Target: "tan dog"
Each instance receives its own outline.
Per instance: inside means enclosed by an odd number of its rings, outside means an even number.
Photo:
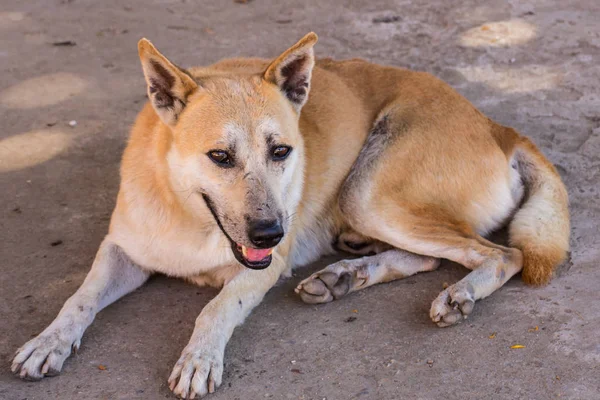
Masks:
[[[20,349],[12,365],[13,372],[28,380],[58,373],[72,349],[78,347],[84,331],[101,309],[144,283],[150,274],[158,272],[224,288],[200,313],[191,338],[169,378],[170,387],[179,397],[190,398],[211,392],[221,383],[224,349],[232,333],[283,273],[340,249],[366,256],[336,263],[304,280],[296,290],[306,303],[327,302],[364,287],[435,269],[443,257],[473,270],[464,279],[444,290],[431,305],[431,317],[440,327],[457,323],[471,312],[475,301],[491,294],[521,270],[527,284],[546,284],[570,246],[567,194],[557,172],[528,139],[488,119],[449,86],[427,74],[353,60],[338,62],[327,59],[314,62],[313,49],[317,36],[310,33],[275,60],[245,59],[225,60],[209,67],[183,70],[166,59],[145,39],[138,43],[150,101],[138,116],[122,161],[121,186],[109,231],[100,248],[88,277],[48,328]],[[508,224],[511,248],[496,245],[483,238],[486,234]]]

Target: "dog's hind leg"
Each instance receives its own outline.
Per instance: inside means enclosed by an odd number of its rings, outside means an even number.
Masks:
[[[450,326],[460,321],[472,312],[475,301],[487,297],[502,286],[522,269],[523,258],[520,250],[491,243],[473,231],[466,223],[458,221],[446,213],[435,208],[426,209],[420,206],[413,210],[389,203],[380,197],[379,201],[384,202],[386,213],[379,214],[371,208],[363,226],[369,236],[413,252],[437,258],[445,258],[463,265],[473,271],[460,281],[444,290],[433,302],[430,314],[433,321],[441,327]]]
[[[458,282],[444,289],[432,303],[430,314],[431,319],[441,327],[446,327],[461,321],[471,313],[475,301],[487,297],[502,286],[513,276],[522,270],[523,258],[520,250],[496,245],[480,237],[476,237],[477,244],[471,244],[475,246],[459,258],[467,266],[474,270]]]
[[[91,269],[81,287],[67,300],[56,318],[42,333],[22,346],[17,352],[11,367],[12,372],[27,380],[38,380],[44,377],[58,374],[62,368],[63,363],[72,351],[78,349],[84,331],[92,322],[96,314],[101,310],[124,295],[134,290],[140,286],[147,280],[149,273],[142,270],[130,260],[121,248],[105,239],[101,245]]]
[[[490,295],[522,269],[523,256],[520,250],[496,245],[482,238],[481,233],[500,227],[518,205],[519,197],[513,193],[515,188],[508,159],[490,133],[490,123],[467,104],[456,98],[450,103],[461,108],[464,117],[457,118],[458,112],[450,107],[441,116],[429,122],[419,117],[427,112],[428,103],[416,110],[405,104],[400,104],[383,112],[375,123],[341,190],[339,200],[340,210],[350,228],[362,235],[410,252],[436,258],[443,258],[459,263],[472,270],[464,279],[444,290],[432,304],[430,316],[440,326],[448,326],[458,322],[472,312],[475,301]]]
[[[422,272],[435,270],[439,265],[439,259],[427,257],[396,249],[391,249],[376,255],[349,260],[343,260],[330,265],[324,269],[312,275],[300,283],[295,290],[300,296],[304,302],[313,304],[330,302],[354,291],[360,290],[378,283],[382,283],[404,278]]]

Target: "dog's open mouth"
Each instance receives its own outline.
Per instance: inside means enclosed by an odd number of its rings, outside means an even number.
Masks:
[[[233,241],[231,237],[227,233],[223,227],[215,211],[214,204],[207,194],[202,193],[202,196],[207,206],[214,218],[218,226],[226,237],[230,242],[233,253],[238,262],[249,268],[259,270],[267,268],[271,263],[272,259],[272,255],[274,248],[261,249],[249,248]]]
[[[234,255],[239,262],[245,266],[252,269],[263,269],[268,267],[271,263],[272,259],[273,248],[265,249],[260,249],[250,248],[236,243],[232,243],[232,248]]]

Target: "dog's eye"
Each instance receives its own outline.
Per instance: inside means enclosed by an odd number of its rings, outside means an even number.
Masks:
[[[277,146],[272,149],[272,158],[274,161],[278,161],[283,160],[289,155],[292,149],[291,147],[287,146]]]
[[[213,150],[208,153],[209,158],[218,165],[222,167],[231,167],[232,165],[232,160],[230,156],[227,152],[220,150]]]

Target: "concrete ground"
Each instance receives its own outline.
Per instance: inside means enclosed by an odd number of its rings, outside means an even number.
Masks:
[[[570,191],[572,215],[572,259],[549,286],[539,289],[526,288],[517,277],[477,307],[470,319],[453,328],[439,329],[428,318],[429,305],[446,282],[455,282],[467,273],[465,268],[449,264],[434,272],[379,286],[323,306],[306,306],[292,292],[297,281],[326,263],[296,272],[296,276],[273,289],[244,325],[236,330],[226,352],[224,384],[211,399],[600,399],[600,268],[600,44],[600,3],[593,0],[529,0],[515,1],[471,0],[249,1],[246,5],[232,0],[138,0],[125,2],[114,0],[0,0],[0,208],[0,399],[173,399],[165,382],[192,330],[194,318],[217,291],[158,276],[151,283],[101,312],[86,334],[79,354],[66,361],[62,375],[35,383],[23,382],[9,374],[9,366],[14,350],[52,321],[61,306],[82,282],[108,225],[117,190],[119,161],[132,121],[145,99],[145,89],[135,43],[145,35],[180,65],[207,64],[229,56],[274,56],[312,29],[320,35],[317,56],[362,57],[377,62],[429,71],[446,80],[489,116],[532,137],[557,166]]]

